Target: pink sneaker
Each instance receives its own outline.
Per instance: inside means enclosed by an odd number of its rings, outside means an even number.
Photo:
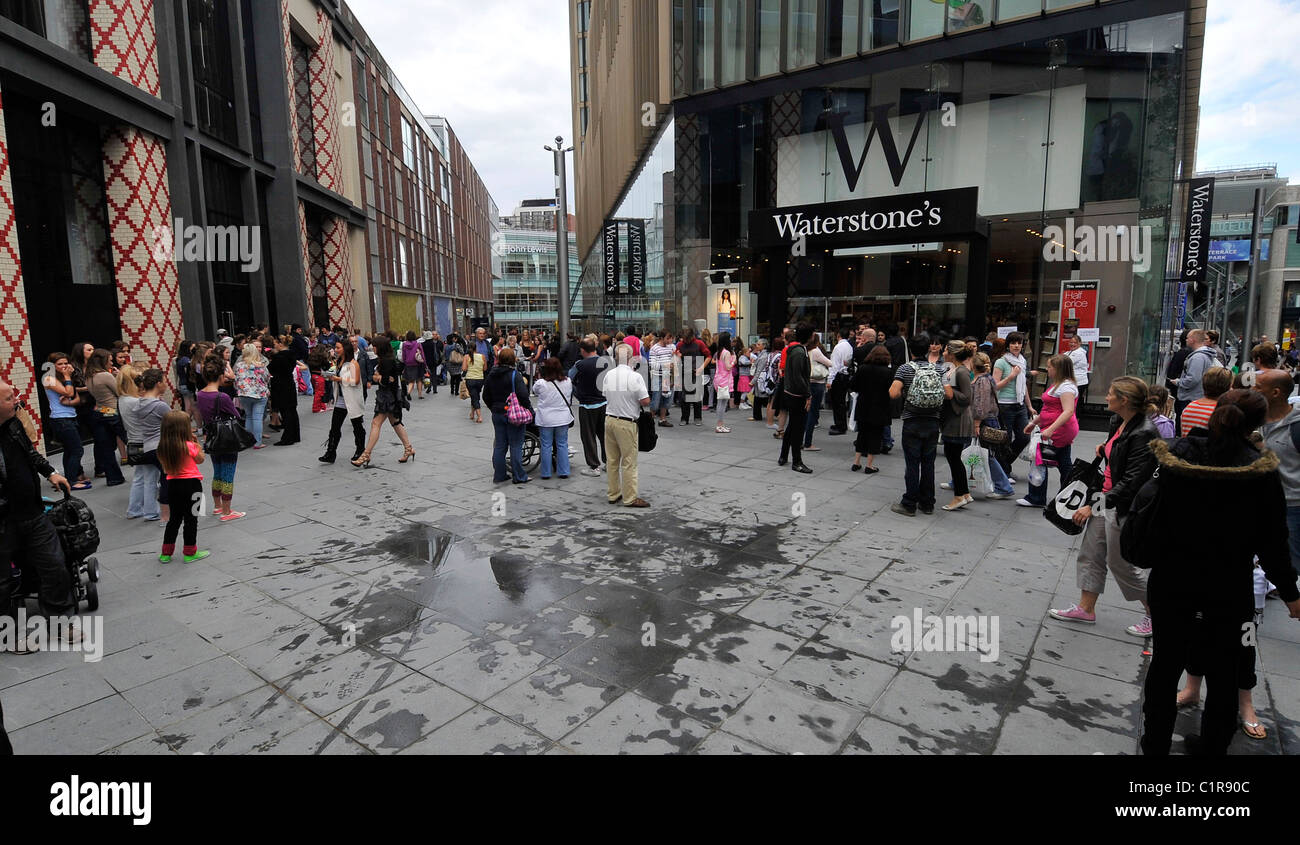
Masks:
[[[1152,636],[1152,624],[1150,616],[1144,616],[1140,622],[1126,628],[1126,633],[1135,637],[1144,638]]]
[[[1051,617],[1061,621],[1095,624],[1096,620],[1096,614],[1085,611],[1077,604],[1072,604],[1068,609],[1064,610],[1050,609],[1049,614]]]

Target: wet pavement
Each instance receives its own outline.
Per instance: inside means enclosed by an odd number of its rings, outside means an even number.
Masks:
[[[248,518],[227,525],[202,517],[199,544],[214,554],[196,565],[157,563],[161,525],[124,520],[127,486],[84,493],[99,518],[104,658],[95,664],[74,653],[0,654],[0,698],[16,752],[29,754],[836,753],[945,753],[1132,754],[1138,746],[1140,690],[1150,644],[1123,632],[1142,615],[1113,589],[1101,598],[1097,625],[1079,628],[1047,619],[1046,610],[1075,601],[1074,540],[1014,502],[978,502],[963,511],[907,518],[888,511],[902,490],[902,454],[883,457],[877,476],[849,473],[853,437],[826,437],[824,415],[808,477],[778,468],[771,432],[733,411],[731,436],[714,435],[712,425],[662,430],[657,451],[640,456],[641,493],[654,507],[641,512],[607,505],[604,480],[575,476],[520,486],[491,484],[491,424],[471,425],[464,402],[441,393],[416,404],[407,421],[419,458],[403,467],[395,436],[386,431],[370,470],[317,463],[329,418],[304,412],[304,444],[241,454],[234,501]],[[1260,743],[1237,734],[1233,754],[1300,753],[1300,628],[1271,600],[1261,632],[1256,706],[1270,736]],[[923,615],[998,617],[997,655],[895,646],[892,619]],[[1179,734],[1194,730],[1199,709],[1180,716]],[[1093,448],[1100,435],[1085,433],[1075,452]]]

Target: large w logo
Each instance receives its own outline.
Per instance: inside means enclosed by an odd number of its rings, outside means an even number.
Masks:
[[[827,116],[827,123],[833,136],[842,168],[850,191],[855,191],[874,137],[879,133],[883,152],[895,187],[899,187],[901,183],[929,109],[923,106],[919,113],[904,157],[900,160],[898,150],[889,127],[889,111],[896,105],[891,103],[872,107],[871,125],[862,154],[855,164],[844,127],[844,114],[834,113]]]

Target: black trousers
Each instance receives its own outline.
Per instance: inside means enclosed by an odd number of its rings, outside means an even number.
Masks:
[[[168,481],[169,518],[164,530],[164,551],[169,547],[174,550],[177,537],[183,527],[184,549],[191,550],[185,553],[192,554],[197,545],[198,518],[196,505],[203,493],[202,483],[201,479],[172,479]]]
[[[1252,607],[1244,607],[1239,611],[1202,609],[1176,598],[1162,596],[1154,571],[1148,594],[1153,630],[1153,653],[1144,686],[1144,731],[1142,746],[1145,755],[1168,756],[1177,715],[1176,695],[1179,681],[1193,647],[1197,647],[1197,656],[1207,689],[1201,724],[1201,737],[1206,754],[1224,756],[1237,727],[1239,674],[1244,626],[1253,619]]]
[[[606,462],[605,443],[605,406],[593,409],[579,407],[579,415],[578,419],[585,460],[589,468],[597,469]]]
[[[793,465],[802,465],[801,451],[808,414],[806,407],[806,401],[809,397],[799,397],[784,395],[783,400],[788,416],[786,431],[783,438],[780,456],[782,461],[792,456]]]
[[[463,377],[461,373],[454,373],[449,376],[451,394],[457,398],[459,395],[461,381]]]
[[[346,408],[339,408],[335,407],[333,413],[327,447],[330,452],[335,451],[342,439],[342,427],[344,420],[348,418],[348,412]],[[364,417],[357,417],[352,419],[353,434],[357,453],[364,451],[366,440],[366,433],[364,423]]]
[[[76,611],[71,600],[72,582],[56,529],[47,515],[42,513],[32,519],[6,521],[0,529],[0,561],[13,562],[21,572],[34,573],[39,580],[39,598],[42,612],[49,616],[66,616]],[[11,578],[7,563],[0,570],[0,613],[7,614],[11,613],[14,591],[21,588],[17,578]]]
[[[755,421],[760,421],[764,419],[765,409],[771,397],[760,397],[755,392],[752,402],[753,414],[752,419]]]
[[[849,384],[846,373],[842,373],[832,382],[829,392],[830,401],[833,414],[833,428],[838,431],[847,431],[847,419]]]
[[[0,757],[13,756],[13,749],[3,723],[3,707],[0,703]]]
[[[280,414],[283,429],[281,438],[281,442],[297,443],[301,438],[299,418],[297,407],[297,393],[295,388],[274,392],[271,397],[276,411]]]
[[[961,458],[961,453],[970,443],[970,438],[954,438],[942,437],[944,455],[952,474],[953,491],[955,496],[965,496],[969,494],[967,472]]]

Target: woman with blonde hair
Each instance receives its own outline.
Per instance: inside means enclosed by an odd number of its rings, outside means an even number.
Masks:
[[[1156,460],[1151,443],[1161,438],[1149,418],[1152,411],[1147,384],[1137,377],[1121,376],[1112,382],[1106,395],[1107,409],[1113,414],[1105,443],[1097,447],[1097,456],[1106,460],[1102,493],[1094,506],[1084,506],[1075,512],[1074,522],[1084,527],[1077,559],[1077,580],[1081,595],[1080,600],[1066,609],[1049,611],[1050,616],[1060,621],[1096,624],[1095,605],[1104,588],[1108,569],[1116,580],[1126,601],[1139,601],[1148,615],[1125,630],[1131,635],[1143,638],[1151,635],[1152,628],[1147,596],[1145,573],[1123,558],[1120,549],[1120,532],[1138,491],[1153,475]]]
[[[234,378],[238,402],[245,414],[245,423],[255,440],[254,450],[264,448],[263,437],[265,411],[270,393],[270,373],[268,367],[268,360],[264,357],[261,342],[253,341],[243,345],[241,357],[234,367]]]

